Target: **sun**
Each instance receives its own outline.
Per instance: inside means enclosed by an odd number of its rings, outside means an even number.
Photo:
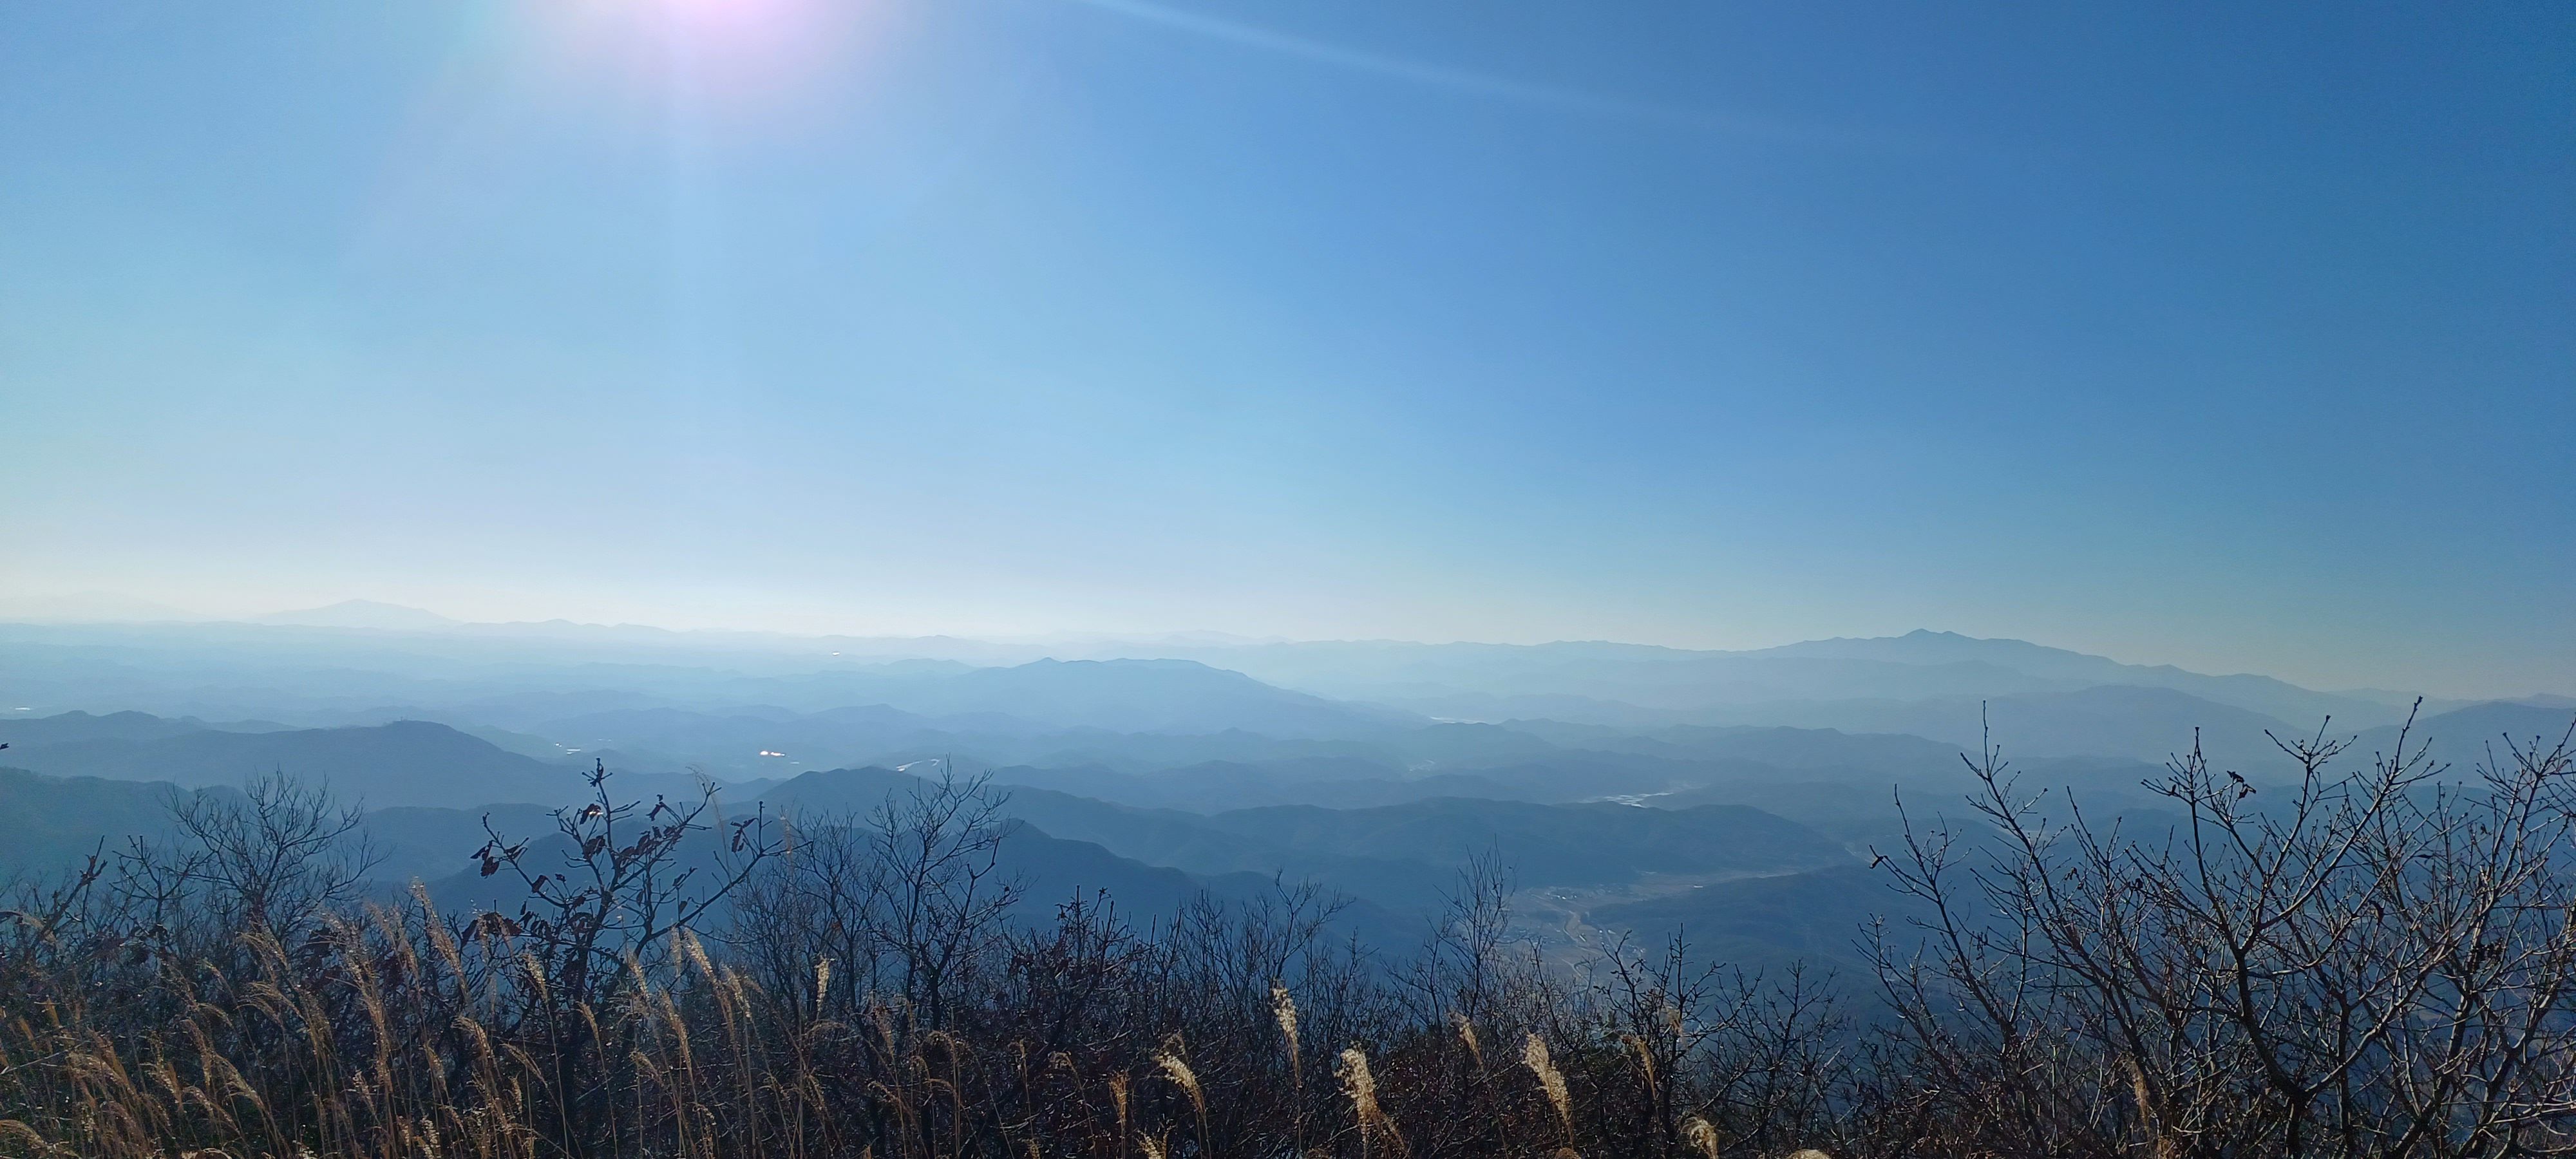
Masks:
[[[843,0],[583,0],[569,4],[537,7],[559,60],[578,69],[602,65],[635,78],[650,76],[696,88],[715,99],[777,91],[837,70],[874,37],[869,35],[885,15],[884,4]]]
[[[692,32],[698,35],[763,39],[777,35],[813,16],[813,4],[805,0],[658,0],[662,19],[676,32]]]

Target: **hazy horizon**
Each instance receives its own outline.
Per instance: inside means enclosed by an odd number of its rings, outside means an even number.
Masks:
[[[166,605],[111,593],[86,592],[29,600],[0,596],[0,622],[73,627],[212,624],[395,631],[566,625],[587,629],[640,629],[685,637],[693,634],[762,636],[785,640],[858,640],[896,647],[876,658],[902,658],[899,645],[942,640],[1023,648],[1072,647],[1066,658],[1100,658],[1078,649],[1091,646],[1135,646],[1134,658],[1154,658],[1153,647],[1241,647],[1308,644],[1475,645],[1522,647],[1574,644],[1603,644],[1713,653],[1746,653],[1815,642],[1880,641],[1924,635],[2039,645],[2142,667],[2170,666],[2211,676],[2262,675],[2316,691],[2417,694],[2455,701],[2568,696],[2576,687],[2449,686],[2399,678],[2369,685],[2314,682],[2260,669],[2198,669],[2163,659],[2096,652],[2054,641],[1982,636],[1926,624],[1887,633],[1788,638],[1725,646],[1602,638],[1451,638],[1259,636],[1201,628],[1129,631],[979,632],[886,632],[762,626],[737,622],[675,624],[636,620],[601,620],[559,615],[479,619],[449,615],[441,611],[356,596],[310,607],[252,609],[218,613]],[[361,621],[334,623],[333,615],[354,613]]]

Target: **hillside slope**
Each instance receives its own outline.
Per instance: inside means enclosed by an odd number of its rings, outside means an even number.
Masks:
[[[578,769],[515,754],[441,724],[406,721],[372,727],[292,730],[250,733],[198,729],[147,737],[105,736],[9,749],[12,764],[42,773],[136,781],[164,781],[185,787],[238,786],[251,777],[275,771],[326,785],[341,801],[368,807],[570,801],[582,793]]]

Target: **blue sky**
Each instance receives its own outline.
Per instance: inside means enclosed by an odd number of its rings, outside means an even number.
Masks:
[[[1165,631],[1492,640],[1607,638],[1729,648],[1929,626],[2317,684],[2576,692],[2576,9],[2561,5],[1840,6],[806,0],[236,6],[102,2],[0,10],[0,595],[106,590],[222,613],[374,597],[470,616],[895,632]]]

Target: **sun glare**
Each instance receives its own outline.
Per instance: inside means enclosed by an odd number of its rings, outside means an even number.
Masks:
[[[703,35],[763,39],[784,31],[784,27],[811,13],[814,5],[807,0],[663,0],[659,5],[663,19],[677,30]]]
[[[653,0],[643,3],[595,0],[547,11],[545,35],[573,65],[624,74],[629,80],[683,81],[718,99],[750,99],[791,89],[843,67],[849,51],[864,41],[863,26],[874,24],[880,5],[829,3],[824,0]]]

